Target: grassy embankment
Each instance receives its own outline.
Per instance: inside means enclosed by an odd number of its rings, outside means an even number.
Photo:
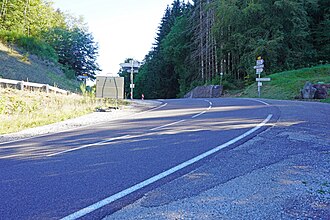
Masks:
[[[59,65],[50,61],[41,59],[36,56],[12,46],[8,46],[0,41],[0,63],[1,67],[0,72],[0,78],[10,79],[14,80],[23,81],[27,81],[36,83],[47,84],[58,87],[62,89],[68,90],[74,92],[79,91],[79,87],[80,83],[73,77],[68,78],[66,73],[64,73],[63,68]]]
[[[300,90],[303,88],[304,84],[308,81],[315,84],[321,82],[330,84],[330,64],[326,65],[322,65],[309,68],[305,68],[296,70],[282,72],[274,74],[267,76],[261,76],[271,78],[271,82],[264,82],[261,91],[261,98],[277,99],[282,100],[292,100],[300,94]],[[253,98],[258,97],[257,88],[257,83],[254,83],[241,92],[239,96],[242,97],[248,97]],[[320,101],[330,103],[330,99],[329,97],[326,99]]]
[[[83,96],[74,94],[68,96],[50,93],[48,94],[40,92],[21,91],[7,88],[0,88],[0,134],[5,134],[20,131],[28,128],[40,126],[57,122],[76,117],[92,112],[98,107],[110,107],[115,105],[110,99],[106,104],[88,95]],[[0,42],[0,62],[1,68],[0,73],[0,77],[8,79],[28,81],[60,87],[59,88],[75,92],[80,92],[80,83],[73,78],[69,79],[60,66],[52,62],[38,58],[37,56],[29,54],[7,46]],[[124,103],[118,103],[122,105]]]

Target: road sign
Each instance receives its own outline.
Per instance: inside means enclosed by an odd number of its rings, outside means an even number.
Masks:
[[[261,74],[263,71],[263,69],[256,69],[256,74]]]
[[[264,60],[262,59],[258,59],[256,62],[257,65],[261,65],[264,64]]]
[[[261,87],[262,86],[262,82],[258,82],[258,87]]]
[[[259,82],[266,82],[271,81],[271,78],[256,78],[256,81]]]
[[[135,88],[135,84],[130,84],[130,88]]]
[[[96,97],[99,98],[104,98],[123,99],[124,97],[124,77],[119,77],[101,76],[97,76],[96,79]]]
[[[254,66],[254,69],[263,69],[264,67],[264,65],[262,64],[260,65],[258,65]]]

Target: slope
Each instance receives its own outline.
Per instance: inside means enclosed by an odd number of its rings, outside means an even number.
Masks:
[[[65,75],[61,69],[61,67],[51,62],[42,60],[37,57],[38,56],[28,54],[21,51],[17,48],[10,47],[0,42],[0,63],[1,67],[0,72],[0,78],[3,78],[15,80],[20,80],[33,82],[52,85],[60,88],[72,91],[76,91],[79,87],[79,83],[76,79],[69,80]]]
[[[309,68],[305,68],[296,70],[282,72],[273,74],[265,77],[271,78],[271,82],[264,82],[261,91],[261,97],[264,98],[276,99],[287,100],[295,99],[300,93],[300,89],[302,89],[305,83],[308,81],[315,84],[318,83],[325,83],[330,84],[330,64],[326,65],[321,65]],[[247,87],[240,95],[242,97],[258,97],[257,88],[257,83],[253,83],[253,84]],[[330,98],[327,98],[324,102],[330,102]]]

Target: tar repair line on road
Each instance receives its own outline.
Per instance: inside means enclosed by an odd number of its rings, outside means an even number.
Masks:
[[[263,120],[260,124],[241,135],[202,154],[193,158],[174,167],[157,175],[135,185],[122,191],[104,199],[89,206],[80,210],[61,219],[62,220],[74,220],[84,216],[111,203],[147,186],[172,174],[203,159],[211,155],[216,153],[222,149],[227,147],[239,141],[255,132],[266,125],[270,120],[274,116],[270,113],[267,118]]]

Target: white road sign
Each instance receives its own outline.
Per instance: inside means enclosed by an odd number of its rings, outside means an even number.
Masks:
[[[254,69],[263,69],[264,67],[263,63],[262,65],[260,65],[254,66]]]
[[[264,82],[271,81],[271,78],[256,78],[256,81],[259,82]]]

